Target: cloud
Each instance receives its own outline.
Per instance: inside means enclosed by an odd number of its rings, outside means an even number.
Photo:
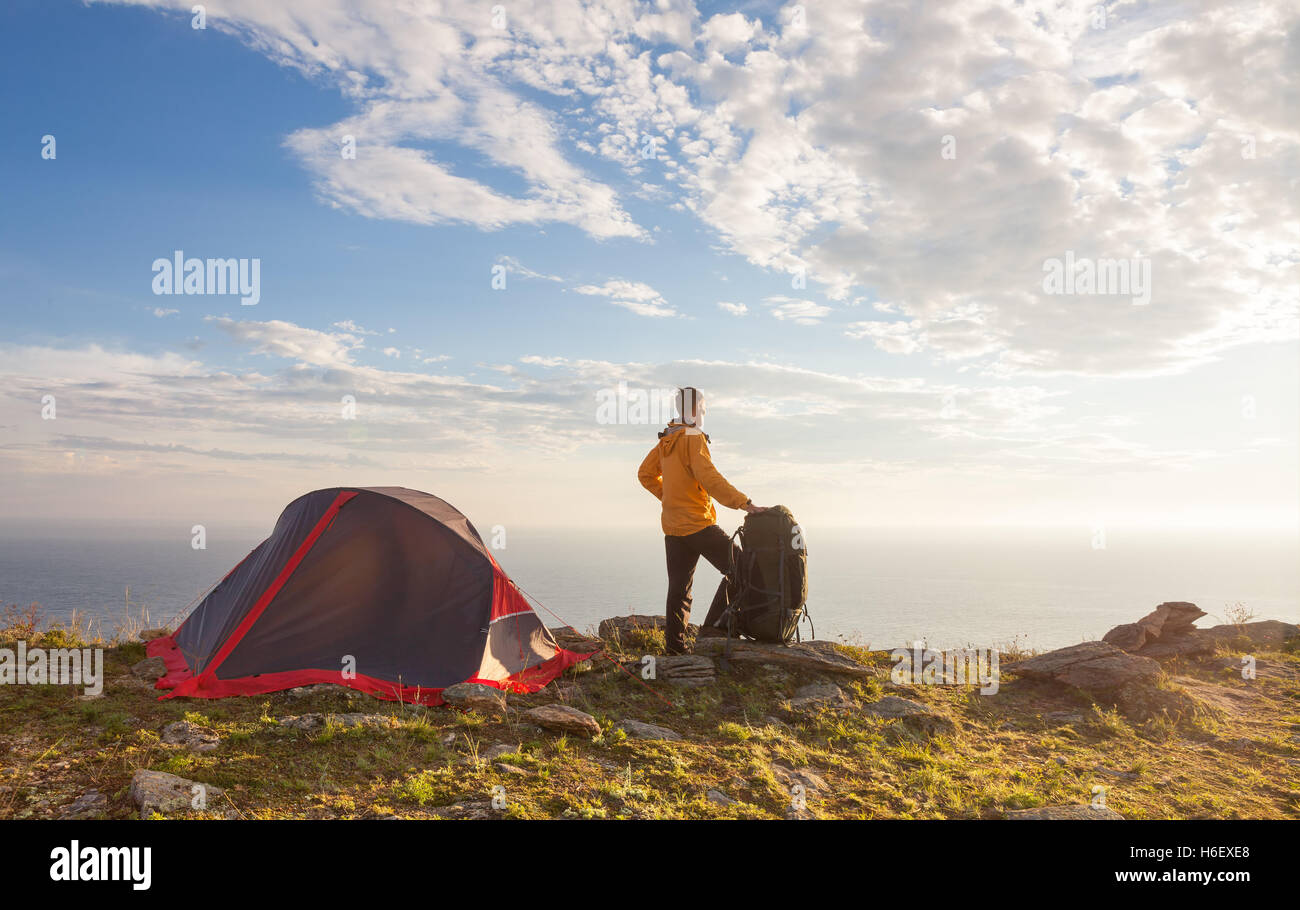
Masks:
[[[720,309],[732,315],[739,316],[743,316],[747,314],[748,308],[744,303],[724,302],[718,301],[717,305]]]
[[[285,140],[327,203],[365,215],[424,224],[462,223],[484,230],[552,222],[571,225],[596,240],[649,237],[619,202],[623,186],[643,200],[669,199],[711,231],[720,247],[775,275],[799,269],[831,300],[882,299],[909,329],[852,328],[876,342],[941,362],[959,360],[989,376],[1154,376],[1187,372],[1213,362],[1234,347],[1294,341],[1300,334],[1300,200],[1292,185],[1300,163],[1300,9],[1242,0],[1110,6],[1105,28],[1093,28],[1094,0],[927,4],[831,0],[806,7],[801,18],[775,3],[755,12],[703,15],[692,3],[589,3],[561,0],[511,7],[502,30],[474,4],[385,10],[334,0],[230,0],[210,21],[275,61],[336,85],[357,110],[339,123],[296,130]],[[1040,265],[1068,251],[1089,258],[1149,257],[1153,297],[1145,308],[1112,298],[1045,294]],[[624,296],[620,303],[645,315],[671,315],[661,304]],[[188,0],[136,0],[143,4],[188,12]],[[339,155],[344,134],[356,138],[356,158]],[[975,306],[980,318],[957,318]]]
[[[262,322],[233,320],[228,317],[210,317],[205,318],[238,342],[249,346],[254,353],[286,358],[317,366],[340,366],[352,363],[352,352],[364,345],[361,339],[350,333],[333,333],[305,328],[292,323],[276,320]]]
[[[612,279],[599,286],[585,285],[574,288],[576,292],[582,294],[608,297],[614,305],[622,307],[642,316],[663,318],[681,315],[654,289],[645,283],[616,279]]]
[[[778,320],[791,321],[801,325],[816,325],[827,315],[831,312],[830,307],[807,300],[779,296],[765,298],[772,315]]]
[[[153,315],[158,318],[164,318],[169,316],[178,314],[180,310],[169,308],[165,308],[157,307],[152,310]]]

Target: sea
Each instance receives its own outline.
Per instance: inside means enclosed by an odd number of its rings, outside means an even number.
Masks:
[[[1102,547],[1089,530],[807,528],[810,624],[802,634],[877,648],[891,648],[922,641],[933,647],[987,646],[1049,649],[1099,637],[1113,626],[1138,619],[1163,601],[1191,601],[1210,614],[1199,625],[1215,624],[1243,609],[1255,618],[1300,622],[1300,541],[1295,533],[1210,533],[1198,530],[1126,532],[1110,530]],[[269,527],[209,527],[204,549],[194,549],[189,528],[33,526],[27,522],[20,528],[0,525],[0,609],[23,608],[37,602],[44,622],[79,619],[107,635],[121,625],[151,626],[179,622],[217,581],[269,532]],[[511,528],[493,555],[530,598],[547,625],[570,625],[584,632],[609,615],[663,614],[666,585],[663,539],[656,529],[605,529]],[[721,576],[702,560],[695,579],[695,620],[702,618]]]

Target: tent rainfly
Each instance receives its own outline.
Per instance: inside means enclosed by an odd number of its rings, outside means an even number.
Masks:
[[[589,656],[560,648],[515,585],[497,563],[468,519],[448,503],[430,494],[398,487],[318,489],[293,501],[281,515],[271,535],[225,576],[172,635],[148,642],[147,654],[163,658],[168,673],[155,684],[165,695],[210,698],[264,693],[317,683],[338,683],[384,699],[441,705],[444,687],[474,681],[517,693],[537,691],[571,665]]]

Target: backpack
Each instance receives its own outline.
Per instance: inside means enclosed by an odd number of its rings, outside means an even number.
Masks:
[[[807,552],[800,529],[789,509],[783,506],[774,506],[762,512],[749,514],[732,539],[739,537],[742,545],[741,564],[733,567],[734,577],[739,579],[740,586],[735,602],[729,605],[726,615],[727,636],[740,635],[762,642],[787,644],[798,636],[800,620],[809,617],[806,608],[807,592]]]

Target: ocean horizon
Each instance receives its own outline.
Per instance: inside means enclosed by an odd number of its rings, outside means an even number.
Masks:
[[[1162,601],[1191,600],[1209,614],[1202,626],[1225,621],[1225,607],[1242,603],[1258,618],[1300,622],[1300,540],[1288,532],[1224,533],[1181,531],[1110,532],[1104,548],[1095,548],[1087,530],[830,528],[808,533],[811,626],[804,624],[802,634],[885,649],[921,640],[938,647],[982,646],[1048,649],[1099,637],[1116,624],[1134,621]],[[244,526],[211,529],[204,549],[193,549],[188,532],[144,523],[114,530],[50,524],[33,528],[0,527],[0,602],[5,606],[39,603],[43,620],[68,622],[76,612],[107,636],[128,617],[154,626],[178,623],[214,584],[267,534],[267,529]],[[584,631],[606,617],[634,613],[663,615],[666,584],[662,535],[655,529],[512,529],[494,555],[515,582],[536,601],[536,609],[548,626],[567,624]],[[693,620],[702,619],[721,576],[702,560],[695,578]]]

